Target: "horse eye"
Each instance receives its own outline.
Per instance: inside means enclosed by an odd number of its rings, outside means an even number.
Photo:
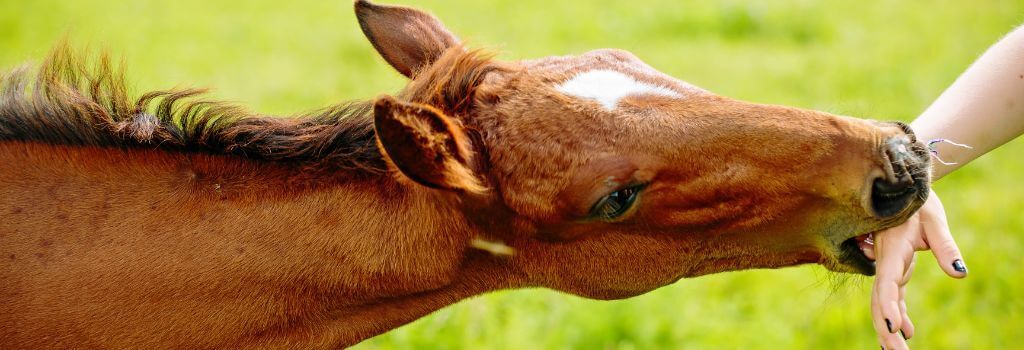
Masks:
[[[604,220],[613,220],[619,217],[628,211],[633,205],[637,198],[642,186],[630,186],[611,193],[600,199],[591,209],[591,217]]]

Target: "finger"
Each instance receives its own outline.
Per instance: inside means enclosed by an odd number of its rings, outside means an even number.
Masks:
[[[908,345],[905,339],[897,333],[895,334],[886,334],[882,335],[882,345],[884,349],[889,350],[902,350],[909,349]]]
[[[967,274],[967,269],[957,245],[954,240],[950,231],[943,206],[937,195],[933,192],[919,213],[924,236],[938,263],[946,274],[954,278],[964,278]]]
[[[902,317],[901,334],[904,339],[908,340],[914,336],[915,332],[915,328],[909,317],[906,304],[905,297],[906,295],[905,290],[905,286],[900,288],[900,297],[899,306]]]
[[[885,349],[885,345],[887,342],[886,336],[891,335],[886,328],[884,320],[884,316],[882,316],[881,309],[878,302],[877,286],[872,289],[871,297],[871,301],[872,325],[875,330],[878,343]]]
[[[909,278],[908,270],[913,262],[914,250],[912,245],[905,237],[919,236],[919,233],[912,231],[919,229],[920,225],[909,225],[887,230],[880,233],[875,241],[875,247],[878,258],[876,262],[875,296],[887,332],[891,334],[898,332],[902,323],[902,318],[899,307],[900,296],[899,289]]]
[[[898,305],[899,296],[898,291],[899,286],[894,281],[884,281],[878,278],[876,287],[877,299],[877,303],[884,329],[887,333],[891,334],[897,331],[900,327],[902,319]]]
[[[886,333],[881,335],[882,339],[882,345],[884,349],[909,349],[909,346],[906,341],[907,338],[903,335],[905,331],[899,330],[893,333]],[[901,324],[905,327],[906,323],[901,320]]]
[[[910,280],[915,266],[916,256],[907,267],[905,272],[899,284],[899,297],[898,304],[901,321],[901,324],[899,332],[904,339],[906,340],[913,336],[914,332],[914,327],[911,321],[907,310],[906,301],[906,285]]]
[[[872,292],[872,311],[873,325],[875,329],[877,339],[883,350],[884,349],[906,349],[907,347],[905,340],[900,335],[889,332],[886,325],[885,318],[882,314],[882,309],[879,303],[878,288],[876,287]]]
[[[873,326],[883,345],[887,348],[892,348],[893,344],[892,337],[902,323],[902,317],[899,313],[898,304],[896,304],[896,312],[889,310],[889,306],[898,300],[898,290],[896,298],[885,295],[887,289],[881,286],[893,283],[890,281],[884,281],[880,279],[876,279],[872,294],[872,312]],[[897,319],[899,322],[892,322]]]

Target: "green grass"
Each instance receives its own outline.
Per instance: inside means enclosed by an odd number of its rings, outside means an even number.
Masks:
[[[1024,3],[1017,1],[783,1],[761,2],[731,1],[682,3],[674,0],[609,2],[533,0],[504,1],[434,0],[411,4],[433,11],[473,46],[501,50],[500,58],[511,59],[579,53],[593,48],[612,47],[628,49],[662,71],[723,95],[760,102],[784,104],[870,118],[912,120],[985,48],[1024,19]],[[294,113],[350,98],[367,98],[399,89],[404,81],[378,58],[359,30],[347,0],[234,1],[195,0],[138,1],[0,0],[0,67],[8,68],[41,58],[65,34],[78,46],[89,45],[123,55],[139,91],[180,85],[215,87],[217,97],[238,101],[268,113]],[[449,348],[569,348],[592,349],[621,348],[865,349],[877,347],[868,314],[870,279],[837,277],[814,265],[795,268],[728,273],[686,280],[630,300],[609,302],[585,300],[545,290],[525,290],[494,293],[468,300],[360,345],[362,349]],[[945,278],[927,254],[922,254],[909,293],[909,305],[919,333],[910,343],[920,349],[1017,348],[1024,335],[1024,279],[1019,275],[1024,251],[1024,164],[1020,159],[1024,144],[1018,140],[988,155],[937,184],[972,274],[966,281]]]

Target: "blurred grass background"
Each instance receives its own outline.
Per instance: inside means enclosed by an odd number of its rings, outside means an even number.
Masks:
[[[403,3],[430,10],[472,46],[499,49],[504,60],[579,53],[595,48],[612,47],[630,50],[659,70],[723,95],[759,102],[791,105],[877,119],[913,120],[982,50],[1024,20],[1024,1],[929,1],[654,1],[512,0],[499,2],[464,0],[407,1]],[[0,68],[40,60],[54,43],[66,34],[76,46],[106,49],[123,56],[137,91],[178,86],[215,87],[217,97],[241,102],[260,112],[290,114],[347,99],[366,98],[400,89],[404,80],[377,57],[359,30],[348,0],[233,1],[209,0],[140,1],[0,0]],[[710,348],[775,349],[874,349],[877,345],[869,320],[869,278],[836,276],[815,265],[784,269],[736,272],[685,280],[639,297],[614,302],[592,301],[545,290],[499,292],[471,299],[359,345],[363,349],[442,349],[465,348],[512,349],[562,348],[591,349]],[[1024,341],[1024,280],[1020,273],[1024,250],[1024,141],[1017,140],[936,184],[972,275],[960,282],[944,277],[927,253],[920,254],[917,271],[908,291],[909,307],[919,333],[910,344],[919,349],[1014,349]]]

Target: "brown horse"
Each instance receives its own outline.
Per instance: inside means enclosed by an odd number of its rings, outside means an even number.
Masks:
[[[354,344],[473,295],[504,288],[546,287],[590,298],[611,299],[635,296],[687,277],[732,270],[818,263],[834,271],[872,274],[873,266],[863,253],[866,233],[897,224],[913,213],[928,193],[928,154],[906,125],[874,122],[787,107],[753,104],[718,96],[658,72],[627,52],[602,49],[577,56],[504,63],[463,47],[433,16],[414,10],[355,1],[360,27],[383,58],[411,80],[399,95],[330,107],[295,119],[254,115],[228,104],[206,101],[193,90],[152,92],[130,100],[120,73],[104,60],[88,66],[61,45],[34,75],[18,69],[4,76],[0,88],[0,348],[330,348]]]

